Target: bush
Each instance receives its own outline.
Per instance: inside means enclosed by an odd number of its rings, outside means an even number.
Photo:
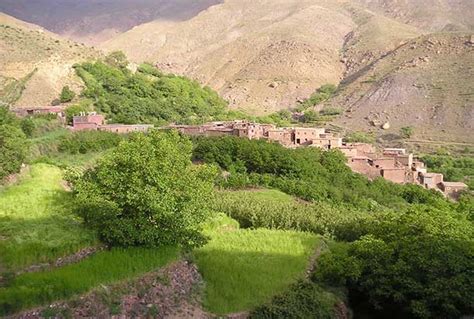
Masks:
[[[60,95],[60,99],[59,99],[61,103],[65,103],[69,102],[73,100],[75,96],[75,92],[70,89],[69,86],[64,86],[62,90]]]
[[[60,152],[64,152],[72,154],[85,154],[90,152],[94,152],[103,151],[109,149],[118,145],[123,139],[123,137],[117,134],[109,132],[93,131],[84,131],[80,132],[76,132],[70,135],[63,137],[59,144],[58,149]]]
[[[71,125],[73,122],[73,117],[78,115],[83,112],[87,112],[92,111],[91,101],[87,100],[83,100],[78,103],[73,105],[68,106],[65,110],[66,119],[67,123]]]
[[[365,143],[374,144],[375,142],[375,137],[371,134],[364,132],[354,132],[347,135],[344,140],[349,143]]]
[[[140,134],[132,135],[129,141],[124,141],[112,152],[99,161],[97,167],[87,170],[82,178],[73,183],[73,189],[76,196],[76,211],[85,221],[87,225],[97,230],[102,240],[108,244],[118,246],[152,246],[179,245],[186,247],[200,246],[205,242],[205,238],[201,233],[202,222],[207,219],[216,171],[208,166],[193,166],[191,160],[191,144],[189,140],[173,132],[163,133],[152,131],[148,135]]]
[[[402,127],[400,130],[400,134],[402,137],[403,138],[407,139],[413,136],[414,131],[413,127],[407,126],[409,127]]]
[[[335,308],[339,301],[337,297],[333,293],[326,291],[318,285],[308,281],[301,280],[291,286],[288,290],[281,294],[276,296],[268,303],[258,307],[250,313],[249,318],[257,319],[264,318],[293,318],[304,319],[308,318],[323,319],[337,318]]]
[[[474,281],[471,271],[474,267],[473,253],[474,249],[474,229],[472,223],[456,214],[417,208],[399,212],[379,215],[368,223],[365,235],[349,245],[348,251],[333,251],[332,256],[322,257],[316,275],[332,283],[347,283],[354,300],[366,300],[371,305],[373,313],[382,310],[386,314],[392,311],[392,315],[400,317],[437,318],[456,318],[472,313],[474,302],[472,291]]]
[[[329,84],[325,84],[318,89],[306,100],[300,105],[297,108],[298,111],[303,111],[327,100],[334,94],[337,88],[335,85]]]

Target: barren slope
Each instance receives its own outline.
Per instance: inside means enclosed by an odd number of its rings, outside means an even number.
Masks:
[[[37,26],[20,21],[4,14],[0,13],[0,100],[7,103],[17,100],[14,105],[29,106],[49,105],[53,99],[57,98],[62,87],[67,84],[76,89],[82,84],[71,67],[75,63],[93,56],[97,56],[96,52],[82,45],[61,39]],[[22,78],[26,81],[26,86],[20,99],[11,96],[17,95]]]
[[[134,61],[151,61],[166,71],[188,75],[218,90],[235,107],[240,107],[255,113],[265,113],[294,106],[297,101],[308,97],[316,88],[326,83],[338,84],[347,69],[342,61],[344,44],[348,41],[357,41],[364,44],[358,46],[353,63],[358,63],[368,51],[379,49],[384,52],[394,48],[403,39],[418,36],[417,29],[402,25],[390,19],[381,17],[372,19],[375,15],[352,5],[348,1],[302,0],[227,0],[222,4],[213,6],[192,19],[182,22],[163,22],[157,21],[140,26],[107,42],[102,46],[107,50],[124,50]],[[377,35],[372,40],[365,35],[369,31]],[[352,33],[360,31],[359,27],[367,29],[359,34]]]
[[[391,133],[399,133],[400,127],[409,126],[414,128],[416,138],[474,143],[474,42],[471,34],[459,33],[426,35],[411,41],[390,53],[385,57],[375,61],[367,67],[346,78],[341,84],[340,91],[330,104],[347,108],[348,112],[336,122],[343,126],[355,130],[372,130],[380,134]],[[386,131],[380,130],[380,124],[390,122],[391,128]]]

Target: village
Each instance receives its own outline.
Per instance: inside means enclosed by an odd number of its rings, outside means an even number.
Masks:
[[[344,143],[342,137],[335,133],[328,131],[324,128],[300,127],[293,127],[279,128],[272,124],[253,123],[245,120],[212,122],[199,125],[168,125],[157,129],[175,129],[188,136],[205,136],[209,137],[230,136],[251,139],[262,139],[272,142],[278,143],[287,148],[308,147],[316,147],[326,150],[339,149],[347,158],[347,165],[355,172],[363,175],[371,180],[380,177],[398,184],[417,184],[427,189],[439,191],[447,197],[456,199],[462,191],[468,190],[468,186],[461,182],[452,182],[444,181],[444,174],[428,172],[425,164],[403,148],[386,148],[379,151],[373,144],[361,143]],[[155,127],[153,125],[141,124],[130,125],[124,124],[106,124],[105,117],[95,112],[90,112],[74,116],[72,126],[67,127],[73,131],[94,130],[125,134],[135,132],[145,132]],[[21,109],[12,110],[20,117],[36,114],[55,114],[65,122],[65,115],[63,109],[58,107],[51,108]]]

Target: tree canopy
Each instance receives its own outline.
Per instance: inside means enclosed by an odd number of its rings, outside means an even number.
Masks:
[[[213,190],[213,183],[215,176],[215,169],[206,165],[196,166],[191,163],[192,144],[188,139],[173,132],[165,133],[154,131],[147,135],[141,134],[132,135],[129,140],[123,142],[115,149],[101,160],[96,167],[88,170],[80,177],[70,179],[77,199],[77,213],[84,218],[86,224],[96,229],[103,241],[111,245],[126,246],[152,246],[179,245],[185,247],[199,246],[206,241],[200,231],[202,222],[207,218]]]

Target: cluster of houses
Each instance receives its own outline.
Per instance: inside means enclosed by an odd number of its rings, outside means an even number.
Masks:
[[[119,124],[106,124],[104,115],[98,114],[92,111],[88,113],[83,113],[77,116],[74,116],[72,126],[69,128],[74,131],[92,130],[105,131],[121,134],[125,134],[135,132],[146,132],[155,126],[149,125],[139,124],[135,125]]]
[[[201,125],[173,125],[166,127],[176,129],[184,134],[192,136],[234,136],[252,139],[265,139],[269,141],[276,142],[286,147],[292,148],[304,146],[321,148],[326,150],[339,149],[348,159],[348,165],[353,171],[364,175],[370,179],[381,177],[398,184],[417,184],[429,189],[437,190],[449,197],[455,198],[463,191],[469,189],[466,184],[458,182],[447,182],[443,180],[443,175],[438,173],[429,173],[423,162],[415,158],[413,154],[407,153],[405,149],[387,148],[380,152],[372,144],[362,143],[344,143],[342,138],[321,128],[308,128],[302,127],[278,128],[274,125],[253,123],[246,121],[231,121],[227,122],[214,122]]]
[[[159,129],[175,129],[188,136],[234,136],[251,139],[264,139],[272,142],[276,142],[288,148],[294,148],[303,146],[321,148],[326,150],[339,149],[348,159],[348,165],[353,171],[364,175],[370,179],[381,177],[398,184],[417,184],[429,189],[437,190],[449,197],[455,198],[463,191],[469,189],[466,184],[458,182],[447,182],[443,180],[443,175],[438,173],[429,173],[423,162],[415,158],[413,154],[407,153],[405,149],[387,148],[380,152],[372,144],[360,143],[343,143],[343,139],[336,134],[327,131],[323,128],[311,128],[301,127],[279,128],[272,124],[262,124],[241,120],[234,121],[214,122],[199,125],[171,125]],[[74,116],[72,126],[68,127],[74,131],[92,130],[105,131],[123,134],[135,132],[147,132],[153,125],[106,124],[104,115],[90,112]],[[19,116],[25,116],[37,114],[55,114],[65,121],[65,115],[63,109],[59,107],[23,109],[12,110]]]

